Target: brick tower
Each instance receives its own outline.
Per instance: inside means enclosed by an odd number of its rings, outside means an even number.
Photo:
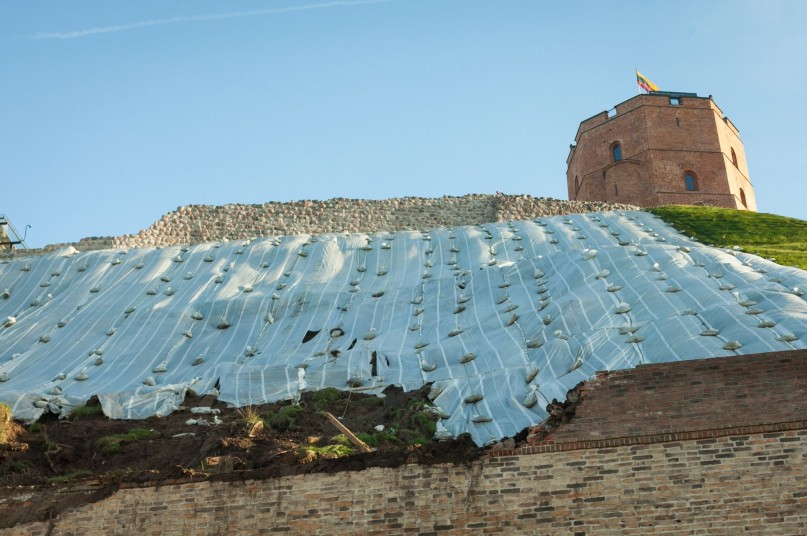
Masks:
[[[579,127],[567,160],[567,184],[569,199],[585,201],[593,200],[626,203],[649,207],[669,204],[706,205],[757,211],[753,187],[749,179],[744,149],[737,129],[710,97],[704,98],[692,93],[664,92],[659,91],[636,96],[582,122]]]

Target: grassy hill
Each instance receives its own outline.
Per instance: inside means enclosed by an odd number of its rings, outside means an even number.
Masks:
[[[740,246],[744,251],[775,260],[779,264],[807,269],[807,221],[777,215],[711,207],[679,206],[663,206],[646,210],[661,217],[669,224],[704,243],[724,247]]]

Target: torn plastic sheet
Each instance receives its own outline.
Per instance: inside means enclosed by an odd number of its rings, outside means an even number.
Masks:
[[[180,405],[187,391],[212,393],[233,406],[299,399],[301,392],[328,388],[376,393],[393,384],[411,391],[429,383],[443,430],[453,435],[469,432],[478,445],[513,435],[546,418],[546,405],[598,371],[630,368],[640,364],[804,348],[807,335],[806,273],[741,252],[706,247],[690,240],[644,211],[589,214],[395,233],[303,235],[163,248],[77,252],[72,249],[0,263],[0,397],[20,420],[36,420],[47,410],[64,416],[96,395],[109,417],[133,419],[168,414]]]
[[[105,415],[115,419],[124,419],[143,418],[138,415],[163,416],[167,415],[179,408],[185,397],[187,387],[182,385],[167,385],[159,387],[140,387],[133,391],[121,391],[113,393],[102,393],[98,395],[99,400]]]

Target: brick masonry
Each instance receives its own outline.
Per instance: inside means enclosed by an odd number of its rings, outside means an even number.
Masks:
[[[736,128],[711,99],[683,95],[675,106],[669,96],[649,94],[637,96],[615,106],[615,115],[603,112],[581,122],[567,160],[567,187],[570,199],[585,201],[593,200],[628,203],[646,207],[671,204],[707,205],[756,211],[757,207],[748,169],[743,145]],[[696,191],[686,191],[684,177],[688,171],[696,178]],[[615,162],[611,152],[615,143],[621,145],[622,161]]]
[[[601,373],[585,387],[589,393],[577,409],[574,418],[554,433],[549,440],[554,443],[589,441],[605,438],[618,438],[720,429],[729,429],[752,425],[768,425],[807,420],[807,350],[792,351],[639,366],[633,369]]]
[[[633,535],[656,534],[807,534],[807,424],[805,378],[807,351],[789,352],[656,365],[600,376],[588,386],[577,417],[542,444],[515,450],[496,450],[483,460],[466,465],[408,466],[331,474],[312,474],[259,481],[182,483],[120,490],[104,500],[65,513],[50,523],[36,523],[5,530],[8,535],[193,534],[512,534]],[[30,498],[30,491],[0,493],[0,502]]]

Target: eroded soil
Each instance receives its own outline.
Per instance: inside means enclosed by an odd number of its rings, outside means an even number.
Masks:
[[[388,388],[382,397],[328,390],[305,394],[298,405],[281,403],[234,409],[209,396],[187,398],[181,409],[168,416],[139,421],[111,420],[102,415],[96,401],[67,421],[47,415],[23,429],[16,441],[16,449],[0,448],[0,496],[18,498],[0,500],[0,528],[25,522],[52,518],[64,509],[104,498],[123,485],[158,484],[183,480],[228,480],[269,478],[298,473],[358,470],[373,466],[392,467],[408,463],[469,463],[483,453],[468,437],[441,442],[431,441],[437,416],[428,410],[427,390],[405,393],[397,388]],[[374,450],[363,454],[323,414],[328,411]],[[190,409],[210,407],[216,414],[194,414]],[[204,424],[187,424],[190,419],[203,420]],[[79,491],[64,494],[65,487]]]

